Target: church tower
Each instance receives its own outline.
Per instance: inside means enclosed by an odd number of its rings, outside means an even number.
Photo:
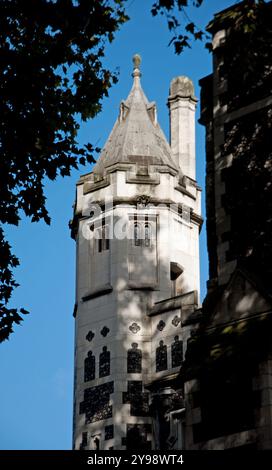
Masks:
[[[140,56],[134,55],[133,86],[126,100],[121,102],[118,117],[111,133],[92,172],[82,176],[78,182],[74,216],[71,226],[77,249],[76,300],[75,312],[74,449],[156,449],[164,447],[162,443],[171,438],[169,428],[164,437],[158,404],[163,396],[174,396],[170,383],[179,373],[187,343],[186,316],[199,307],[199,233],[202,222],[200,214],[200,189],[195,182],[195,113],[196,101],[192,81],[186,77],[177,77],[171,81],[169,100],[171,147],[167,141],[157,121],[156,103],[148,101],[141,87]],[[175,436],[176,445],[181,446],[180,436]]]

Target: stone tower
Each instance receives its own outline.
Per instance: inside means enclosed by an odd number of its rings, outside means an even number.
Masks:
[[[195,181],[194,119],[196,103],[192,81],[185,77],[175,78],[171,83],[169,100],[171,139],[171,149],[157,121],[156,103],[148,101],[141,87],[140,56],[133,57],[133,85],[127,99],[120,104],[119,115],[111,133],[92,172],[82,176],[78,182],[74,216],[71,226],[77,249],[77,269],[75,322],[74,449],[160,449],[162,437],[158,409],[154,408],[155,398],[172,394],[168,381],[179,373],[183,358],[187,332],[182,326],[182,322],[199,304],[199,233],[202,221],[200,214],[200,190]]]

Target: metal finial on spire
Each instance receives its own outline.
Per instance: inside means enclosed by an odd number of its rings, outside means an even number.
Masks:
[[[133,72],[132,76],[135,77],[140,77],[141,75],[140,69],[140,65],[142,60],[140,55],[139,54],[135,54],[133,57],[133,62],[134,66],[133,68]]]
[[[140,65],[142,60],[140,55],[139,54],[135,54],[133,57],[134,70],[135,68],[139,68]]]

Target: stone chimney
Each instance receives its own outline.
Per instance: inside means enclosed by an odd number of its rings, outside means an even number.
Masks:
[[[170,113],[170,143],[175,160],[175,162],[181,170],[183,174],[195,180],[195,114],[197,99],[194,95],[194,88],[193,83],[187,76],[180,76],[172,79],[170,86],[170,94],[168,100],[168,105]]]

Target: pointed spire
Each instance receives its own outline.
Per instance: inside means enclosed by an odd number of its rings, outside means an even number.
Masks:
[[[168,143],[156,119],[156,107],[154,102],[150,103],[147,99],[141,87],[140,79],[141,75],[140,66],[141,62],[141,58],[139,54],[133,55],[133,85],[126,100],[121,102],[119,116],[109,137],[101,153],[101,155],[94,169],[94,173],[104,174],[106,168],[116,164],[141,162],[142,165],[160,165],[167,166],[173,169],[177,169],[172,157],[172,152]]]

